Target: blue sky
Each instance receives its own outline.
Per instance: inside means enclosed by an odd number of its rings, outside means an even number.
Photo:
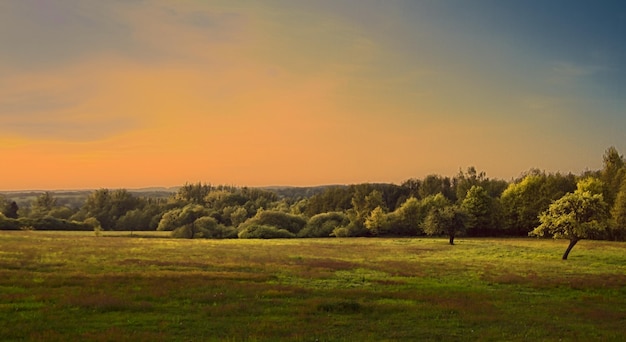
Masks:
[[[0,189],[171,186],[191,181],[245,185],[310,185],[336,183],[395,182],[431,174],[453,175],[471,165],[495,178],[512,179],[532,167],[552,172],[579,172],[601,168],[602,153],[611,145],[625,151],[626,99],[626,3],[619,1],[497,1],[493,0],[385,1],[366,0],[310,1],[47,1],[26,0],[0,2],[0,46],[7,47],[0,50],[0,150],[9,169],[3,168]]]

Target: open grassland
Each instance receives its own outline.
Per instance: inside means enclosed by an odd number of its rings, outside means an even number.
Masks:
[[[96,237],[91,233],[21,232],[0,232],[0,341],[66,341],[75,340],[118,341],[206,341],[217,340],[236,341],[291,340],[295,341],[434,340],[457,341],[479,340],[492,341],[623,340],[626,335],[626,243],[583,241],[575,247],[568,261],[560,260],[568,241],[524,239],[458,239],[457,245],[451,246],[443,239],[379,239],[371,238],[264,240],[177,240],[146,235],[131,238],[128,234]]]

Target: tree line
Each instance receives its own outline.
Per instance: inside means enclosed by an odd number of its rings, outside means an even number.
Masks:
[[[593,216],[594,222],[578,228],[577,238],[626,240],[626,162],[614,147],[609,147],[603,157],[603,169],[578,175],[545,172],[533,169],[510,181],[488,178],[486,174],[470,167],[454,176],[429,175],[422,179],[409,179],[400,184],[361,184],[307,188],[266,189],[197,183],[184,185],[168,198],[138,196],[124,189],[101,189],[91,192],[80,207],[60,205],[53,192],[40,193],[29,205],[19,207],[16,202],[0,196],[0,229],[69,230],[113,230],[126,231],[149,230],[171,231],[173,236],[189,238],[277,238],[447,235],[452,245],[456,235],[481,236],[519,236],[538,235],[570,238],[571,233],[554,230],[557,219],[562,219],[568,209],[561,208],[561,215],[555,206],[560,203],[562,207],[568,198],[570,207],[574,200],[594,199]],[[585,221],[582,216],[572,220]]]

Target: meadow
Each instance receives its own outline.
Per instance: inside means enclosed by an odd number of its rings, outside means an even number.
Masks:
[[[626,337],[626,243],[583,240],[575,247],[567,261],[560,260],[568,241],[544,239],[494,239],[458,238],[454,247],[442,238],[352,238],[253,240],[196,240],[172,239],[157,233],[105,233],[99,238],[88,232],[0,231],[0,341],[256,341],[277,340],[300,341],[469,341],[619,341]]]

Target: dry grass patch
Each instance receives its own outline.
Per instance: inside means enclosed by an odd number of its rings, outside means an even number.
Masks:
[[[495,284],[518,285],[523,285],[535,288],[551,288],[566,287],[579,290],[592,289],[620,289],[626,287],[626,274],[559,274],[553,275],[539,274],[530,270],[527,274],[521,274],[504,271],[487,271],[480,278],[489,283]]]

